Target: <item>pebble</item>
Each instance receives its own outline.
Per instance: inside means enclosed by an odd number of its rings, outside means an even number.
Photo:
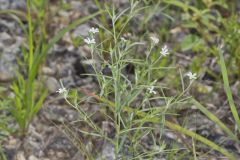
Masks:
[[[65,156],[65,153],[61,152],[57,152],[56,155],[57,157],[61,158]]]
[[[53,76],[55,75],[56,71],[53,69],[49,67],[45,66],[43,67],[42,68],[42,72],[44,75]]]
[[[13,72],[6,71],[8,70],[4,68],[3,67],[0,63],[0,82],[6,82],[11,81],[14,77],[14,76]]]
[[[9,149],[13,149],[18,148],[20,144],[20,140],[11,136],[10,136],[8,140],[8,144],[5,145],[5,147]]]
[[[114,146],[110,144],[108,144],[106,143],[103,148],[102,153],[101,155],[103,156],[96,159],[98,160],[103,159],[114,160],[114,156],[115,158],[114,153]]]
[[[10,9],[22,9],[26,8],[26,4],[24,0],[0,0],[0,8],[1,10]]]
[[[7,0],[0,0],[0,10],[8,9],[10,6],[10,2]]]
[[[52,77],[47,77],[46,84],[47,87],[49,91],[49,93],[53,93],[57,91],[60,87],[59,83],[56,78]]]
[[[79,114],[74,110],[70,109],[68,109],[62,106],[51,105],[46,107],[46,110],[44,110],[44,113],[47,118],[52,121],[57,122],[62,122],[60,123],[64,122],[66,123],[68,121],[74,121],[78,120],[78,118]]]
[[[17,68],[16,61],[16,56],[20,51],[20,49],[19,49],[23,39],[21,37],[17,37],[13,38],[11,35],[6,32],[2,32],[1,34],[0,32],[0,82],[5,82],[10,81],[14,78],[15,74],[16,66]]]
[[[84,158],[80,152],[79,150],[74,156],[72,159],[73,160],[84,160]]]
[[[21,9],[19,10],[23,9],[22,10],[26,8],[26,4],[25,0],[11,0],[11,4],[10,8],[13,9]]]
[[[24,152],[20,151],[22,152],[18,152],[15,157],[14,160],[26,160],[24,154]]]
[[[87,37],[88,36],[88,32],[90,28],[90,26],[86,24],[82,24],[84,25],[81,25],[75,29],[74,29],[73,33],[73,37],[79,37],[77,36]]]
[[[32,155],[27,159],[30,160],[40,160],[37,158],[33,155]]]

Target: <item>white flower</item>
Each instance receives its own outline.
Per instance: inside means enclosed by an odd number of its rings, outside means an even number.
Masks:
[[[188,72],[186,75],[188,76],[190,80],[197,79],[197,74],[196,73]]]
[[[60,80],[61,89],[60,87],[56,92],[57,92],[62,95],[65,97],[63,98],[67,98],[68,94],[68,90],[64,87],[62,81]]]
[[[167,45],[164,45],[162,48],[160,53],[164,56],[166,56],[170,53],[169,52]]]
[[[120,41],[126,42],[127,40],[123,37],[119,38],[122,40]]]
[[[89,32],[94,34],[99,32],[99,29],[97,28],[91,27],[93,28],[90,28]]]
[[[68,94],[68,92],[65,87],[61,87],[63,88],[59,88],[56,92],[57,92],[62,95],[63,95],[64,98],[67,98]]]
[[[85,40],[84,38],[84,42],[88,44],[95,44],[96,43],[94,38],[90,39],[88,36]]]
[[[154,86],[150,86],[152,87],[146,88],[148,89],[150,94],[156,94],[158,92],[154,91]]]
[[[155,46],[157,44],[159,43],[159,39],[157,37],[151,36],[150,38]]]
[[[66,88],[62,87],[63,88],[59,88],[56,92],[58,92],[60,94],[66,94],[67,92]]]

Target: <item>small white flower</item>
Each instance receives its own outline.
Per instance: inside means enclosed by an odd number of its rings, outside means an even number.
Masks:
[[[62,88],[60,88],[55,92],[57,92],[62,95],[63,95],[64,98],[67,98],[68,94],[68,92],[65,87],[62,86]]]
[[[119,38],[122,40],[120,41],[126,42],[127,40],[123,37]]]
[[[196,73],[188,72],[186,75],[188,76],[190,80],[194,80],[197,79],[197,74]]]
[[[157,37],[151,36],[150,38],[155,46],[157,44],[159,43],[159,39]]]
[[[154,91],[154,86],[150,86],[152,87],[146,88],[148,89],[150,94],[156,94],[158,92]]]
[[[67,92],[66,88],[62,87],[64,88],[60,88],[55,92],[58,92],[60,94],[66,94]]]
[[[96,43],[94,38],[90,39],[88,36],[85,40],[84,38],[84,42],[88,44],[95,44]]]
[[[170,53],[169,52],[167,45],[164,45],[162,48],[160,53],[162,54],[160,55],[166,56]]]
[[[93,28],[90,28],[89,32],[94,34],[99,32],[99,29],[97,28],[91,27]]]

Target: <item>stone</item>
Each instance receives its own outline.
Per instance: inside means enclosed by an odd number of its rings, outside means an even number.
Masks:
[[[53,93],[57,91],[60,87],[59,83],[56,78],[52,77],[48,77],[46,81],[46,84],[49,91],[49,93]]]
[[[20,151],[22,152],[18,152],[15,157],[14,160],[26,160],[25,155],[24,157],[24,152]]]
[[[51,76],[55,76],[53,75],[57,72],[55,70],[49,67],[45,66],[40,69],[42,69],[42,73],[45,75]]]
[[[4,10],[9,8],[10,6],[10,1],[8,0],[0,0],[0,10]]]
[[[27,159],[30,160],[40,160],[37,158],[33,155],[32,155]]]
[[[11,3],[10,8],[13,9],[24,10],[26,8],[26,4],[25,0],[12,0]]]

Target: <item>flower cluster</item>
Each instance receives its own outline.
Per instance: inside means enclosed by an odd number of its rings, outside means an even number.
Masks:
[[[94,34],[99,32],[99,29],[97,28],[92,27],[89,31],[90,33]]]
[[[169,50],[167,46],[168,45],[164,45],[161,49],[160,54],[163,56],[165,56],[169,55]],[[152,42],[152,43],[154,46],[158,44],[159,43],[159,39],[155,36],[151,36],[150,38]]]
[[[93,35],[94,34],[99,32],[99,30],[100,29],[96,28],[93,27],[89,29],[89,33],[93,34],[90,36],[92,37],[88,37],[84,39],[84,42],[88,44],[88,45],[95,44],[96,43],[94,38]]]
[[[84,38],[84,42],[88,44],[95,44],[96,43],[94,38],[90,38],[88,36],[85,40]]]

